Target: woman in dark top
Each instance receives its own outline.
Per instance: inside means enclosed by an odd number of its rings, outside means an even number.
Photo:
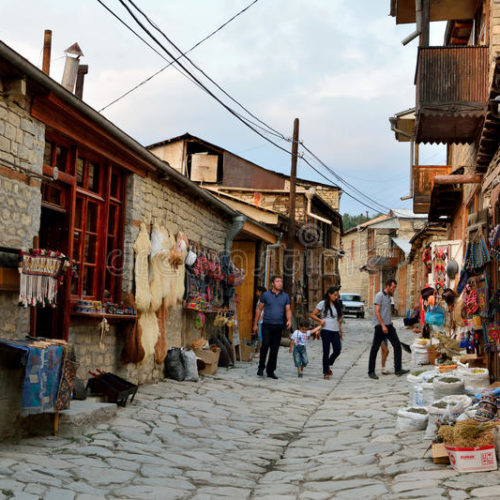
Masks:
[[[339,291],[340,287],[334,286],[328,289],[325,294],[324,299],[318,303],[311,315],[311,318],[322,326],[321,332],[321,336],[323,348],[323,371],[324,379],[328,380],[332,374],[331,367],[341,352],[341,341],[343,336],[341,320],[342,316],[342,304],[339,298]],[[330,343],[332,346],[332,353],[330,356]]]

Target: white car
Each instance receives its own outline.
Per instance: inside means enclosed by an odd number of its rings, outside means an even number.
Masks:
[[[346,292],[340,294],[340,300],[342,301],[343,311],[343,315],[354,315],[359,318],[365,318],[365,307],[360,295]]]

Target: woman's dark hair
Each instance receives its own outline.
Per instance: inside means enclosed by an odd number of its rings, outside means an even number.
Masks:
[[[267,291],[265,287],[261,286],[257,286],[256,289],[256,291],[259,291],[263,293]]]
[[[340,290],[340,286],[333,286],[328,288],[325,294],[324,299],[324,307],[323,314],[325,318],[329,312],[330,316],[333,317],[333,314],[331,309],[330,294]],[[336,309],[338,318],[342,318],[342,308],[341,301],[338,299],[333,302]]]

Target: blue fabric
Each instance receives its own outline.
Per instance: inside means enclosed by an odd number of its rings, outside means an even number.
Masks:
[[[272,325],[283,325],[285,322],[285,307],[290,304],[289,296],[284,291],[277,294],[273,293],[270,289],[262,294],[260,300],[264,305],[264,311],[263,322]]]
[[[54,411],[57,398],[58,390],[60,379],[63,350],[63,346],[50,346],[44,349],[30,347],[26,368],[23,386],[21,415],[28,415],[46,412],[50,411]]]
[[[308,363],[307,351],[305,346],[303,345],[294,345],[293,352],[294,363],[296,367],[306,367]]]

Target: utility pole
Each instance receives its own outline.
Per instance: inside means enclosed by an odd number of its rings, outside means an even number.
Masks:
[[[299,131],[299,118],[294,119],[292,150],[291,162],[290,185],[289,220],[288,229],[288,236],[287,247],[285,251],[284,266],[284,290],[289,294],[292,301],[293,301],[292,293],[293,289],[294,273],[294,247],[296,228],[295,223],[296,201],[296,186],[297,166]]]

